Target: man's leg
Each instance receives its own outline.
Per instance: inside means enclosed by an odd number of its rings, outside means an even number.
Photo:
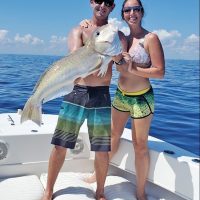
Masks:
[[[112,112],[111,129],[111,151],[109,153],[109,161],[111,160],[114,155],[117,151],[119,146],[121,136],[123,132],[125,126],[127,122],[129,116],[129,112],[121,112],[117,110],[114,108],[112,108]],[[92,183],[96,182],[96,172],[94,171],[92,175],[84,179],[84,181],[88,183]]]
[[[80,88],[77,86],[75,86],[72,93],[70,93],[64,97],[64,101],[62,102],[58,120],[57,124],[51,143],[55,145],[51,153],[49,161],[48,176],[46,189],[42,200],[51,200],[53,192],[53,188],[57,177],[60,170],[64,162],[66,154],[66,148],[65,148],[61,146],[65,146],[69,148],[74,148],[77,137],[81,126],[84,121],[84,110],[83,106],[81,106],[80,102],[74,102],[74,90],[75,92],[77,90],[76,97],[79,93],[77,89]],[[77,98],[76,100],[79,101],[83,100],[83,98]],[[81,93],[81,97],[82,97],[82,91]]]
[[[107,174],[109,162],[108,152],[95,152],[95,165],[96,177],[97,185],[96,196],[96,200],[105,200],[104,191],[104,186]]]
[[[54,185],[57,178],[59,172],[64,162],[66,154],[66,148],[58,146],[54,146],[51,153],[49,161],[48,174],[47,183],[43,198],[41,199],[44,200],[52,200],[53,190]]]

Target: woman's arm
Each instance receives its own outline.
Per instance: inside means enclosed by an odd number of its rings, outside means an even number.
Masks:
[[[129,59],[128,58],[127,56],[128,52],[127,54],[128,44],[127,39],[123,32],[120,31],[118,32],[122,47],[122,53],[116,56],[113,56],[112,59],[116,65],[116,68],[119,72],[120,70],[120,68],[124,67],[125,65],[127,70],[127,63]]]

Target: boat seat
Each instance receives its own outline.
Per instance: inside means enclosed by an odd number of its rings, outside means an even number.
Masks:
[[[80,199],[83,200],[95,200],[96,183],[90,184],[87,183],[83,181],[83,177],[87,176],[85,174],[70,172],[61,172],[59,174],[54,187],[54,200],[69,200],[67,199],[74,200]],[[105,186],[105,193],[107,200],[136,200],[135,193],[134,195],[135,190],[135,186],[129,181],[124,178],[117,176],[107,176]],[[46,187],[47,175],[48,174],[42,174],[40,178],[40,179],[45,188]]]
[[[35,175],[30,175],[26,176],[16,177],[4,179],[0,179],[0,199],[3,200],[40,200],[42,197],[44,190],[43,186],[40,181],[38,177]]]

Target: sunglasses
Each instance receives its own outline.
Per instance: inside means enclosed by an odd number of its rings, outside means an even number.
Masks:
[[[113,6],[114,1],[112,0],[94,0],[95,3],[101,5],[104,1],[105,6],[109,7]]]
[[[141,6],[133,6],[131,7],[124,7],[123,10],[124,13],[130,13],[131,11],[132,10],[134,11],[132,12],[137,12],[137,13],[141,12],[141,11],[143,7]]]

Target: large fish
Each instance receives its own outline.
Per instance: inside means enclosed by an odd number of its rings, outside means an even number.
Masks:
[[[65,57],[52,64],[42,75],[36,84],[32,96],[28,100],[25,105],[21,115],[21,123],[27,120],[31,120],[37,124],[41,126],[42,116],[42,104],[51,100],[62,96],[72,91],[74,82],[78,77],[84,77],[99,70],[98,76],[103,76],[107,72],[108,64],[111,60],[111,57],[120,54],[122,51],[121,43],[118,34],[118,30],[115,26],[111,24],[107,24],[97,29],[88,40],[85,46],[82,47]]]

